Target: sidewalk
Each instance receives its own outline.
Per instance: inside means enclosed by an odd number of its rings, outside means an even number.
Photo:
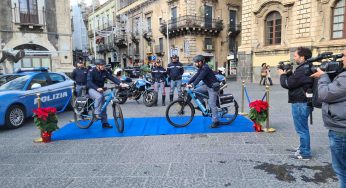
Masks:
[[[270,126],[276,129],[276,133],[238,133],[216,134],[176,135],[76,140],[58,141],[47,144],[36,144],[31,141],[39,135],[31,120],[22,128],[15,130],[0,130],[0,187],[118,187],[184,187],[188,188],[193,187],[199,188],[206,187],[276,187],[337,187],[338,183],[331,166],[331,162],[327,131],[323,126],[320,109],[314,109],[314,124],[310,126],[311,132],[311,143],[313,159],[309,161],[290,159],[291,150],[297,147],[299,143],[292,121],[290,106],[287,102],[287,90],[282,89],[278,84],[270,88]],[[141,117],[164,116],[165,107],[159,106],[150,108],[131,100],[122,105],[123,112],[125,117]],[[266,88],[257,84],[247,84],[247,90],[251,100],[261,99]],[[229,82],[226,91],[231,91],[241,106],[241,82]],[[71,112],[59,114],[59,126],[65,125],[73,117]],[[245,100],[245,112],[248,112],[248,102]]]

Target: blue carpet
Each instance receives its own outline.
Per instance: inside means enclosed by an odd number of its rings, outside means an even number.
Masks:
[[[244,117],[239,115],[235,121],[230,125],[221,126],[217,128],[210,128],[211,121],[210,117],[195,116],[193,120],[188,127],[180,128],[176,128],[170,125],[164,117],[135,118],[125,118],[125,130],[122,134],[117,132],[115,127],[113,119],[109,119],[109,123],[114,127],[111,129],[102,129],[100,121],[98,121],[92,125],[89,129],[81,129],[76,126],[75,123],[70,123],[63,127],[53,133],[52,140],[66,140],[96,138],[117,137],[140,136],[162,135],[183,134],[217,133],[238,132],[254,132],[253,126],[253,122]]]

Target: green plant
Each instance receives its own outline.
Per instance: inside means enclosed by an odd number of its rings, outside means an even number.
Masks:
[[[219,31],[223,30],[224,26],[222,20],[218,20],[217,22],[216,20],[215,26],[216,30],[220,30]]]
[[[56,114],[56,108],[46,107],[48,108],[39,108],[35,110],[33,110],[34,114],[34,124],[43,132],[52,132],[60,128],[57,126],[58,120]]]
[[[257,101],[254,101],[249,104],[250,110],[249,114],[248,115],[249,118],[256,123],[260,124],[265,122],[267,118],[268,114],[268,108],[269,106],[267,102],[265,101],[259,100],[255,100]]]

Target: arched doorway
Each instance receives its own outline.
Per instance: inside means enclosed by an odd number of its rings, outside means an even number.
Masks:
[[[25,68],[44,67],[48,67],[50,71],[51,69],[52,71],[52,65],[51,56],[47,48],[44,47],[36,44],[23,44],[14,48],[14,50],[30,50],[35,52],[28,54],[27,54],[20,60],[13,65],[13,69],[15,70],[17,68]]]

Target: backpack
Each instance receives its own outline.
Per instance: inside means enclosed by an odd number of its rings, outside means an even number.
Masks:
[[[322,106],[322,101],[319,99],[318,94],[318,82],[319,78],[314,78],[312,89],[312,106],[316,108],[321,108]]]

